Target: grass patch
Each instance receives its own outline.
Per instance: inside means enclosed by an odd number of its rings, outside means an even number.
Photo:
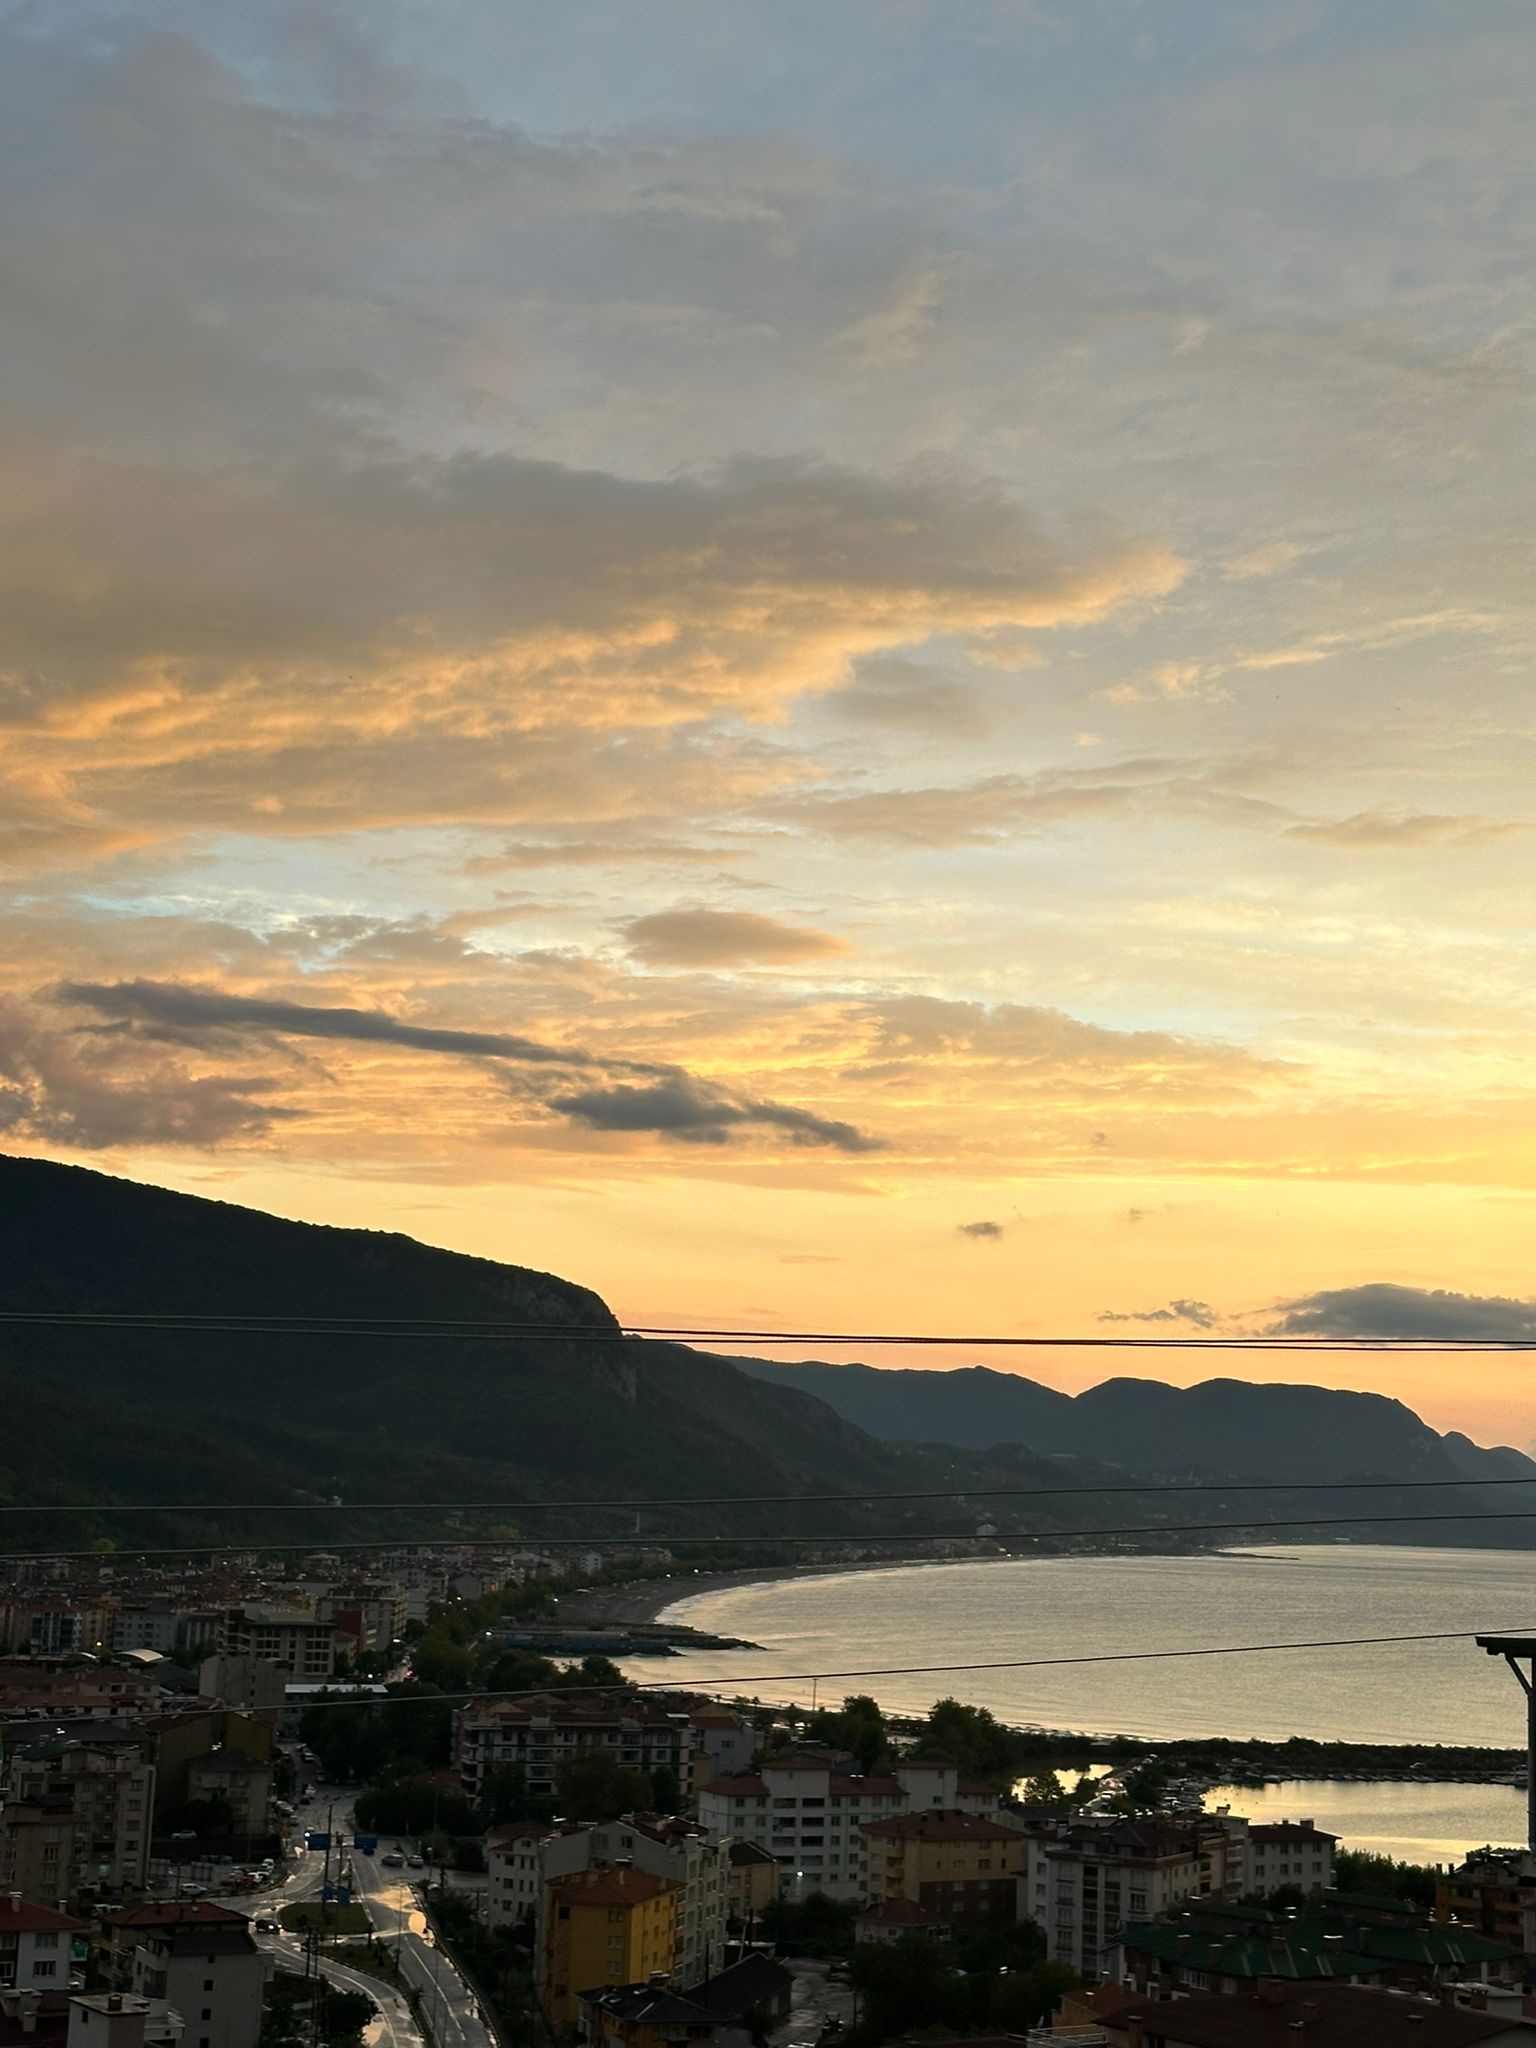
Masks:
[[[306,1900],[283,1905],[278,1914],[279,1924],[287,1931],[298,1933],[317,1931],[325,1935],[368,1934],[372,1924],[365,1907],[354,1903],[345,1905],[317,1900]]]
[[[408,1988],[399,1970],[394,1948],[381,1941],[343,1945],[333,1951],[333,1960],[368,1975],[404,1993]]]

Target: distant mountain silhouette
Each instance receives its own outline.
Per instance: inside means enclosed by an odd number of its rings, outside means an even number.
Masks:
[[[1375,1476],[1402,1479],[1536,1479],[1536,1463],[1515,1449],[1480,1447],[1460,1433],[1439,1434],[1401,1402],[1386,1396],[1307,1385],[1212,1379],[1184,1389],[1151,1379],[1113,1377],[1073,1398],[1021,1376],[973,1365],[952,1371],[874,1368],[864,1364],[788,1363],[741,1358],[734,1363],[764,1382],[813,1394],[864,1431],[887,1440],[950,1445],[978,1452],[1014,1442],[1046,1455],[1086,1457],[1164,1478],[1337,1479]],[[1536,1511],[1536,1488],[1524,1503]]]
[[[870,1438],[806,1392],[772,1386],[684,1346],[613,1338],[614,1315],[590,1290],[541,1272],[424,1246],[402,1235],[310,1225],[64,1165],[0,1155],[0,1310],[143,1315],[146,1327],[87,1329],[14,1324],[0,1329],[0,1500],[283,1501],[300,1499],[498,1501],[880,1492],[978,1476],[982,1461],[901,1452]],[[954,1503],[897,1512],[820,1504],[802,1511],[737,1506],[648,1517],[644,1530],[833,1533],[955,1525]],[[487,1321],[573,1326],[570,1335],[530,1337],[189,1333],[153,1324],[166,1315]],[[578,1518],[508,1517],[523,1531],[631,1534],[634,1518],[584,1511]],[[332,1535],[372,1533],[362,1516],[342,1522],[316,1514],[301,1527]],[[155,1531],[164,1540],[192,1525],[172,1519]],[[272,1533],[270,1516],[248,1528]]]
[[[442,1519],[297,1510],[313,1501],[572,1502],[573,1507],[501,1514],[496,1524],[519,1536],[842,1536],[1091,1530],[1109,1524],[1336,1513],[1350,1502],[1309,1494],[1243,1495],[1240,1479],[1513,1478],[1536,1471],[1521,1454],[1437,1434],[1397,1401],[1324,1389],[1215,1381],[1187,1390],[1118,1378],[1073,1399],[1020,1377],[976,1367],[947,1373],[720,1358],[685,1346],[628,1339],[595,1293],[549,1274],[427,1247],[401,1235],[314,1226],[49,1162],[0,1156],[0,1311],[141,1316],[141,1326],[0,1325],[0,1504],[189,1503],[131,1521],[82,1511],[67,1523],[71,1540],[115,1537],[122,1546],[301,1535],[316,1541],[441,1532]],[[1536,1489],[1373,1494],[1383,1513],[1536,1506]],[[1220,1481],[1198,1501],[1063,1496],[1130,1478]],[[1402,1540],[1531,1544],[1530,1524],[1395,1528]],[[520,1323],[555,1334],[387,1333],[401,1323]],[[23,1548],[66,1537],[63,1517],[6,1524]],[[212,1520],[190,1503],[277,1503],[284,1512]],[[237,1317],[267,1328],[188,1332],[167,1317]],[[346,1319],[349,1333],[282,1329],[281,1318]],[[613,1504],[674,1497],[686,1504],[640,1516]]]

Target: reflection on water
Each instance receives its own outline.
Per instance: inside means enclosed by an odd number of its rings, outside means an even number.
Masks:
[[[763,1645],[759,1652],[690,1652],[666,1663],[667,1681],[809,1705],[811,1680],[777,1681],[772,1674],[822,1672],[821,1699],[866,1690],[900,1712],[925,1712],[935,1698],[951,1691],[1015,1724],[1165,1738],[1211,1736],[1519,1745],[1524,1735],[1522,1703],[1506,1670],[1472,1646],[1472,1633],[1536,1627],[1536,1557],[1529,1553],[1347,1545],[1190,1557],[1055,1558],[895,1567],[733,1587],[678,1602],[667,1615]],[[1439,1634],[1443,1639],[1204,1658],[1116,1661],[1123,1653],[1349,1637]],[[626,1666],[633,1675],[655,1683],[656,1664],[642,1660]]]
[[[1256,1787],[1239,1785],[1215,1788],[1206,1798],[1208,1811],[1223,1805],[1254,1821],[1313,1818],[1321,1829],[1341,1836],[1346,1847],[1419,1863],[1458,1862],[1470,1848],[1485,1844],[1514,1845],[1525,1840],[1526,1812],[1524,1793],[1511,1787],[1437,1782],[1363,1784],[1308,1780]]]

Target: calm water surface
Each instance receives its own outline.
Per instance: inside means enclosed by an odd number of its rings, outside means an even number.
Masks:
[[[680,1599],[666,1617],[757,1642],[760,1651],[694,1653],[667,1661],[667,1679],[741,1689],[766,1700],[811,1702],[810,1680],[771,1674],[875,1673],[821,1681],[821,1699],[866,1689],[895,1711],[922,1711],[950,1691],[1020,1725],[1166,1738],[1222,1735],[1282,1739],[1295,1734],[1367,1741],[1520,1744],[1524,1731],[1520,1697],[1509,1672],[1466,1639],[1202,1658],[1005,1670],[907,1671],[902,1667],[960,1665],[1336,1637],[1536,1628],[1536,1553],[1332,1545],[1188,1558],[1064,1558],[908,1566],[749,1584]],[[629,1669],[655,1681],[655,1661],[641,1660]]]
[[[1474,1647],[1471,1632],[1536,1628],[1536,1554],[1354,1545],[1281,1549],[1190,1558],[1070,1558],[908,1566],[743,1585],[677,1601],[666,1617],[759,1643],[760,1651],[696,1653],[667,1661],[666,1679],[809,1706],[811,1680],[770,1675],[839,1672],[813,1688],[820,1701],[868,1690],[894,1711],[921,1712],[946,1692],[986,1707],[1013,1724],[1160,1738],[1215,1736],[1520,1745],[1524,1736],[1523,1700],[1506,1668]],[[1293,1785],[1231,1793],[1234,1811],[1310,1815],[1358,1845],[1432,1861],[1484,1841],[1523,1837],[1524,1796],[1510,1788],[1448,1785]],[[1462,1640],[988,1671],[987,1663],[1275,1641],[1461,1630]],[[653,1659],[628,1666],[653,1683],[660,1674]],[[979,1667],[948,1672],[909,1671],[921,1664]]]

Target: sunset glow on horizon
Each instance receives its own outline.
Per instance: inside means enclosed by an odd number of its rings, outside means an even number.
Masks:
[[[782,1],[239,7],[214,0],[90,0],[64,11],[23,3],[1,21],[0,525],[0,1148],[561,1272],[639,1323],[1048,1335],[1536,1337],[1535,614],[1531,531],[1536,152],[1524,99],[1536,22],[1515,0],[1081,0]],[[1013,1368],[1073,1389],[1114,1374],[1307,1380],[1397,1394],[1439,1427],[1526,1446],[1535,1436],[1525,1357],[918,1352],[871,1362]]]

